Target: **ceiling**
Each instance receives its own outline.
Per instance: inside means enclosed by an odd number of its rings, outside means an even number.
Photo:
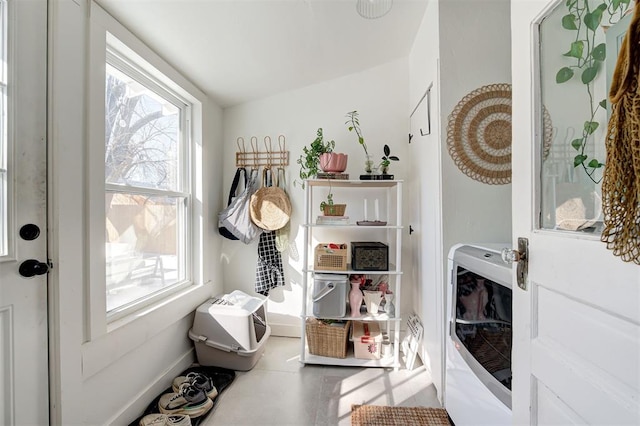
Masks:
[[[356,72],[408,55],[426,7],[427,0],[395,0],[391,11],[382,18],[371,20],[360,17],[356,11],[356,0],[96,0],[102,7],[216,101],[221,107],[227,107]]]

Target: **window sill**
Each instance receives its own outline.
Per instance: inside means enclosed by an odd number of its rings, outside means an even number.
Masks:
[[[109,324],[106,334],[82,345],[83,378],[88,378],[99,372],[129,352],[144,344],[148,340],[160,333],[180,319],[193,312],[199,305],[212,296],[213,285],[209,282],[203,285],[193,286],[170,297],[154,305]]]

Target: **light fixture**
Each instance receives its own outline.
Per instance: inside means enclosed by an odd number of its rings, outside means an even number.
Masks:
[[[393,4],[393,0],[357,0],[356,9],[359,15],[367,19],[374,19],[379,18],[387,14],[390,10]]]

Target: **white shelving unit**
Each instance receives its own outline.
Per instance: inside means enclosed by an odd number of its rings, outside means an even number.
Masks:
[[[303,265],[307,265],[302,274],[304,303],[302,304],[301,325],[302,344],[300,357],[301,363],[314,364],[373,367],[392,367],[397,369],[401,366],[399,354],[400,342],[402,271],[402,188],[403,180],[307,180],[305,184],[304,235]],[[348,309],[345,318],[325,317],[321,319],[330,319],[379,322],[381,330],[386,330],[393,345],[393,356],[378,360],[358,359],[354,357],[352,343],[345,359],[313,355],[308,352],[305,326],[307,318],[313,317],[312,301],[310,296],[315,273],[344,274],[387,275],[389,279],[389,288],[394,294],[395,317],[389,317],[388,313],[370,314],[363,312],[360,317],[351,317]],[[350,241],[379,241],[388,245],[389,257],[389,269],[384,271],[372,271],[352,270],[350,262],[345,271],[325,270],[314,269],[313,255],[316,243],[346,243],[349,250],[347,261],[350,261]],[[324,200],[329,191],[334,193],[335,204],[346,203],[349,223],[336,225],[316,224],[320,202]],[[388,222],[383,226],[360,226],[355,222],[364,220],[364,199],[380,201],[379,219],[375,215],[379,213],[369,205],[367,220],[377,219]]]

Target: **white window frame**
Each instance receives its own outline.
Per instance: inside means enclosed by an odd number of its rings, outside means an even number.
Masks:
[[[88,116],[86,157],[87,247],[87,261],[85,277],[87,306],[86,310],[85,341],[83,348],[83,370],[86,377],[93,375],[122,355],[142,344],[151,336],[174,324],[177,320],[187,315],[211,295],[213,284],[205,278],[204,271],[203,253],[206,224],[203,218],[202,144],[203,130],[203,107],[209,102],[203,93],[96,4],[92,1],[89,34]],[[106,309],[105,245],[105,222],[104,121],[107,45],[123,55],[140,67],[153,79],[161,83],[186,102],[192,105],[189,141],[190,176],[184,176],[191,181],[191,219],[190,240],[184,243],[190,249],[191,279],[179,288],[166,293],[144,305],[121,312],[112,317],[107,318]]]
[[[193,284],[191,262],[192,256],[191,249],[192,245],[193,215],[191,167],[191,129],[193,105],[183,97],[169,88],[166,84],[151,77],[146,71],[111,44],[109,40],[113,41],[113,37],[107,36],[107,42],[106,63],[154,92],[180,109],[178,164],[180,172],[178,190],[165,190],[142,188],[116,184],[105,183],[105,193],[115,193],[122,192],[144,195],[185,197],[185,210],[178,209],[177,214],[185,217],[179,217],[177,221],[185,226],[179,232],[184,234],[184,238],[178,241],[178,252],[182,254],[180,265],[185,274],[184,279],[162,290],[107,312],[107,321],[112,322],[155,303],[173,293]]]
[[[0,92],[0,101],[3,105],[4,116],[0,117],[0,191],[5,192],[4,205],[0,199],[0,234],[6,237],[0,241],[0,262],[15,260],[15,241],[14,232],[9,231],[15,229],[15,198],[12,169],[14,164],[13,159],[13,142],[11,121],[12,117],[11,105],[9,101],[8,92],[11,82],[11,77],[9,60],[8,25],[10,9],[7,0],[2,0],[0,4],[0,30],[2,34],[0,46],[0,84],[2,88]]]

